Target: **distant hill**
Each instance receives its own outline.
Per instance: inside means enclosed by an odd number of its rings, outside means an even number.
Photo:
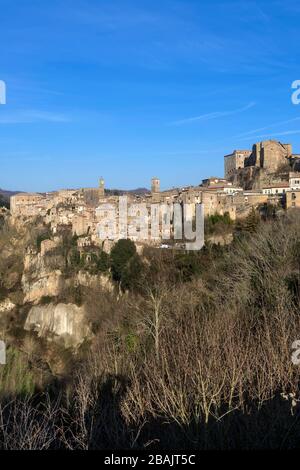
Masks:
[[[139,188],[130,190],[114,189],[106,189],[105,191],[108,193],[116,192],[124,194],[128,193],[133,194],[145,194],[150,193],[149,189],[145,188]],[[0,194],[5,197],[8,198],[16,194],[23,192],[24,191],[15,191],[5,190],[0,188]],[[38,193],[41,194],[45,194],[43,193]],[[76,189],[73,190],[76,191]]]
[[[5,199],[9,199],[12,196],[21,192],[22,191],[13,191],[5,190],[0,188],[0,195],[4,197]]]
[[[105,189],[105,193],[108,195],[115,195],[119,196],[128,194],[141,195],[149,194],[151,192],[146,188],[138,188],[136,189],[131,190],[109,189]],[[15,191],[5,190],[0,188],[0,207],[3,206],[9,207],[9,201],[11,196],[21,193],[23,191]],[[42,194],[44,193],[39,193]]]
[[[146,188],[136,188],[138,189],[129,190],[111,189],[105,189],[105,193],[108,195],[123,195],[128,194],[141,195],[148,194],[151,192]]]
[[[4,207],[9,208],[10,206],[10,200],[9,196],[5,196],[7,195],[1,191],[3,190],[0,190],[0,208]]]
[[[149,189],[145,188],[136,188],[138,189],[134,189],[127,192],[129,192],[135,194],[147,194],[151,192]]]
[[[4,207],[2,206],[9,208],[10,206],[10,197],[16,194],[20,193],[20,191],[14,191],[4,190],[0,188],[0,207]]]
[[[111,195],[120,196],[128,194],[139,195],[143,195],[148,194],[151,192],[146,188],[136,188],[138,189],[129,190],[109,189],[105,189],[105,194],[107,195]],[[21,191],[15,191],[5,190],[0,188],[0,207],[4,206],[5,207],[9,208],[10,204],[10,197],[17,194],[23,192]],[[42,194],[44,193],[39,193]]]

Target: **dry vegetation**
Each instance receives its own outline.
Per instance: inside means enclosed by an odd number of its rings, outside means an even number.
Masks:
[[[204,449],[263,448],[294,448],[298,446],[299,425],[299,367],[291,363],[291,345],[300,335],[299,295],[300,279],[300,214],[296,212],[277,220],[266,221],[246,232],[240,229],[231,246],[222,248],[208,248],[201,253],[188,256],[146,250],[139,280],[127,294],[118,297],[100,290],[88,293],[95,338],[73,357],[66,373],[38,392],[33,392],[31,381],[25,390],[19,385],[12,391],[12,378],[6,392],[1,376],[2,398],[0,413],[0,446],[5,449],[17,448],[28,449],[63,448],[74,449],[128,448],[169,449],[173,448]]]

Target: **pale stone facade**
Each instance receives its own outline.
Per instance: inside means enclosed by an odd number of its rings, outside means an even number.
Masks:
[[[263,194],[275,195],[280,194],[284,194],[289,191],[291,190],[290,186],[288,182],[286,183],[282,182],[284,183],[279,183],[263,187],[262,190]]]
[[[300,189],[300,173],[292,172],[290,172],[289,175],[289,185],[292,191],[293,190]]]
[[[44,196],[39,194],[33,193],[20,193],[10,198],[11,211],[14,215],[18,215],[29,216],[39,215],[44,207],[43,203],[44,199]]]

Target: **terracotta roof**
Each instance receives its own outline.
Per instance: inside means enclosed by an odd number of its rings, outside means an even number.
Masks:
[[[262,189],[283,188],[289,188],[289,183],[287,182],[285,183],[280,183],[267,186],[264,186]]]
[[[14,196],[19,196],[17,197],[22,196],[20,197],[28,196],[26,197],[30,196],[33,197],[31,196],[38,197],[42,197],[42,195],[37,193],[30,193],[22,192],[24,193],[19,193]]]

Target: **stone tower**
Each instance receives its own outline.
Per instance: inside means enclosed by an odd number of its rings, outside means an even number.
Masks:
[[[100,197],[104,197],[105,193],[105,182],[102,176],[99,181],[99,195]]]
[[[154,193],[159,193],[160,191],[160,179],[156,177],[153,177],[151,181],[151,192]]]
[[[274,173],[280,169],[280,168],[288,163],[288,158],[290,158],[292,154],[292,148],[291,144],[283,144],[275,140],[267,140],[255,144],[253,147],[253,151],[251,156],[249,159],[251,163],[264,169],[269,173]]]

